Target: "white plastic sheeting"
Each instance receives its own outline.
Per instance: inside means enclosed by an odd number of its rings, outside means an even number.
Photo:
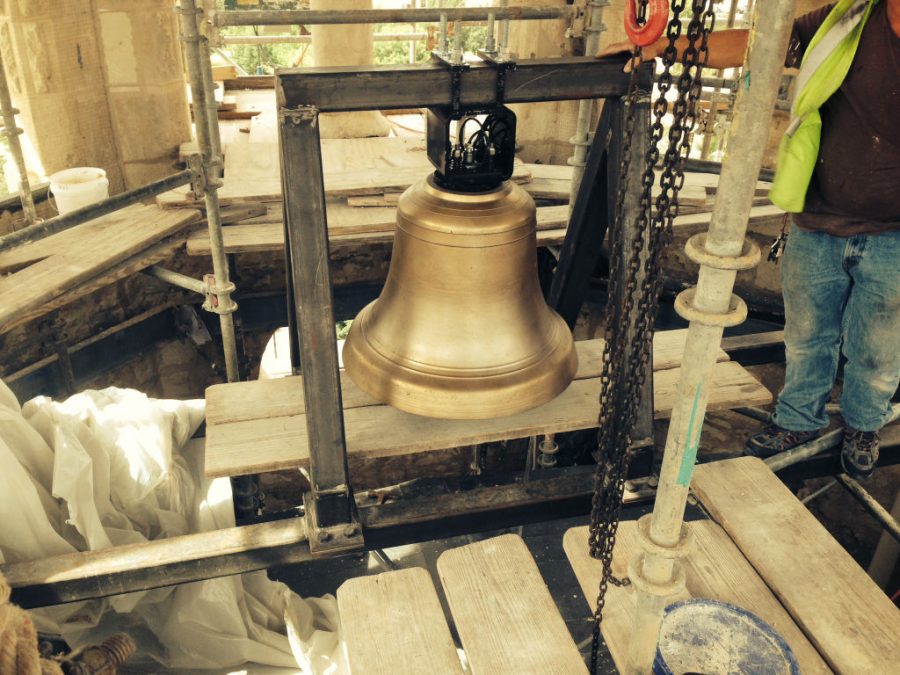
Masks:
[[[0,382],[0,562],[17,562],[234,526],[230,487],[226,478],[208,483],[204,477],[202,444],[190,439],[204,417],[204,401],[153,400],[138,391],[113,388],[79,393],[60,403],[41,396],[20,407],[12,392]],[[305,600],[260,572],[36,610],[31,612],[39,631],[61,634],[73,647],[102,640],[106,635],[124,630],[138,641],[139,653],[170,670],[187,670],[235,668],[252,672],[250,663],[282,668],[289,672],[340,674],[347,672],[340,645],[336,602],[332,596]]]

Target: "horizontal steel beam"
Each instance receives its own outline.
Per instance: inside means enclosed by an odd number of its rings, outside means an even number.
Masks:
[[[218,11],[213,14],[212,22],[217,26],[292,25],[361,24],[405,23],[438,23],[444,15],[448,21],[462,21],[469,22],[486,21],[491,14],[496,19],[524,20],[565,19],[582,10],[566,5],[541,7],[510,6],[506,7],[446,8],[347,10],[266,10]]]
[[[451,73],[445,66],[436,64],[379,66],[283,69],[276,72],[276,88],[279,105],[289,108],[311,106],[322,112],[330,112],[447,106],[451,105]],[[622,72],[625,57],[612,57],[601,61],[587,56],[520,61],[514,70],[506,71],[504,103],[515,103],[617,97],[626,95],[630,76]],[[464,107],[475,107],[495,104],[497,96],[497,71],[486,64],[472,64],[471,68],[461,73],[460,104]],[[639,86],[649,91],[653,66],[647,64],[639,73]]]

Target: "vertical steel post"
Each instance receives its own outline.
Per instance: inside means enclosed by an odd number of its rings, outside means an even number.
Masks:
[[[639,200],[642,177],[645,169],[645,161],[648,148],[650,128],[650,87],[634,104],[634,124],[631,142],[631,155],[629,159],[628,190],[623,204],[622,223],[623,236],[619,253],[626,261],[633,250],[633,244],[641,234],[636,228],[640,206]],[[647,365],[634,427],[631,434],[632,442],[630,451],[653,446],[653,371],[652,362]],[[640,286],[646,274],[645,267],[649,251],[649,232],[645,232],[640,265],[632,306],[637,307],[640,293]],[[613,172],[612,188],[614,196],[618,191],[618,167],[622,164],[621,143],[611,146],[609,162]],[[625,138],[625,105],[619,105],[614,119],[613,134],[615,138]],[[627,266],[623,264],[619,269],[618,289],[620,306],[625,304],[625,297]],[[636,327],[632,317],[628,317],[629,343],[635,339]],[[608,99],[604,105],[610,104]]]
[[[743,89],[739,92],[709,231],[688,242],[687,251],[700,267],[697,287],[681,293],[676,300],[676,310],[690,321],[677,392],[678,396],[669,427],[658,491],[652,515],[639,520],[638,537],[640,551],[630,562],[629,575],[636,592],[635,619],[625,673],[645,673],[651,671],[661,618],[667,599],[684,588],[684,569],[678,560],[685,555],[691,531],[682,522],[708,399],[709,381],[724,328],[741,322],[746,316],[746,305],[732,293],[737,270],[754,266],[759,261],[759,249],[744,239],[765,143],[780,82],[793,18],[795,0],[774,0],[758,4],[748,46],[747,69],[753,76],[743,80]]]
[[[491,54],[496,53],[495,24],[495,14],[490,13],[487,20],[485,48],[484,49],[486,53]]]
[[[358,536],[349,481],[329,260],[325,195],[317,109],[312,107],[279,110],[282,184],[291,188],[284,191],[284,215],[287,238],[285,255],[290,258],[294,303],[295,323],[305,399],[307,431],[309,441],[311,490],[306,499],[307,517],[310,523],[310,544],[313,551],[340,548],[343,539],[349,540]]]
[[[218,300],[218,305],[211,309],[219,314],[227,379],[230,383],[240,379],[236,340],[232,313],[238,308],[231,298],[235,286],[230,282],[227,259],[224,249],[220,207],[217,191],[220,186],[222,159],[217,114],[210,109],[215,107],[214,91],[208,46],[205,39],[201,37],[198,26],[201,10],[197,8],[195,0],[180,0],[179,11],[192,92],[195,127],[202,158],[205,177],[205,204],[211,247],[211,255],[216,288],[212,289]]]
[[[594,110],[594,101],[590,99],[582,99],[579,103],[575,133],[569,140],[574,146],[574,155],[567,161],[573,168],[570,193],[569,208],[571,213],[584,172],[588,150],[591,142],[590,135],[590,127]],[[603,9],[610,4],[609,0],[590,0],[588,4],[589,12],[585,27],[585,55],[591,57],[599,50],[600,36],[605,29],[603,22]]]
[[[36,212],[19,135],[23,133],[16,123],[16,115],[19,111],[13,107],[4,63],[0,55],[0,111],[9,145],[10,151],[15,161],[19,175],[19,192],[25,225],[30,225],[37,221]]]
[[[505,58],[508,52],[509,34],[509,18],[501,18],[499,22],[498,33],[498,51],[502,59]],[[509,1],[507,0],[500,0],[499,7],[508,7]]]
[[[440,14],[439,31],[438,52],[441,56],[445,56],[449,53],[448,32],[448,20],[446,14]],[[438,0],[438,8],[444,8],[444,0]]]

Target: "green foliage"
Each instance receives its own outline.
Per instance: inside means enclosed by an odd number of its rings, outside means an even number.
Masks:
[[[268,44],[264,45],[232,45],[227,48],[232,58],[249,74],[270,73],[279,67],[310,65],[309,45],[295,44]],[[409,41],[375,41],[374,46],[374,64],[392,64],[409,63]],[[463,50],[472,53],[485,46],[486,26],[482,24],[463,24]],[[260,35],[265,34],[259,26],[223,27],[222,35]],[[375,31],[383,33],[407,33],[413,30],[411,23],[397,24],[383,24],[375,26]],[[430,58],[424,39],[415,42],[415,63],[422,63]],[[281,33],[299,34],[299,26],[273,28]],[[464,6],[464,0],[445,0],[444,7]],[[438,7],[437,0],[427,0],[420,5],[427,7]],[[416,32],[425,32],[427,24],[416,24]],[[227,0],[216,0],[220,9],[224,8]],[[452,35],[449,41],[452,47]]]

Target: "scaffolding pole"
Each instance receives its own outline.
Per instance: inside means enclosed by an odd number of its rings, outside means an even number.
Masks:
[[[179,12],[193,99],[193,109],[196,132],[202,158],[205,181],[204,195],[210,242],[215,287],[209,291],[217,297],[217,303],[209,309],[219,315],[227,380],[231,383],[240,379],[235,332],[232,314],[238,307],[230,297],[235,289],[229,278],[228,262],[224,249],[220,205],[217,191],[221,184],[220,180],[222,165],[221,149],[208,44],[205,38],[200,35],[198,25],[201,11],[196,6],[195,0],[180,0]]]
[[[0,111],[10,150],[16,164],[19,175],[19,192],[25,225],[30,225],[36,222],[37,217],[21,143],[19,137],[23,132],[16,124],[16,115],[19,111],[13,107],[4,63],[0,55]]]
[[[574,205],[585,168],[588,149],[591,144],[591,124],[594,112],[594,101],[590,99],[581,99],[578,108],[575,133],[570,140],[574,147],[574,153],[567,163],[573,167],[571,183],[569,205],[570,212]],[[597,53],[600,43],[600,35],[606,28],[603,22],[603,10],[610,4],[610,0],[591,0],[588,2],[589,12],[585,28],[585,56],[592,56]]]
[[[230,45],[290,44],[310,44],[312,40],[312,35],[296,35],[285,34],[281,35],[221,35],[221,44]],[[373,33],[373,40],[377,42],[401,42],[408,41],[413,44],[417,41],[427,40],[428,34],[424,32],[408,32],[406,33]]]
[[[638,520],[639,553],[629,562],[628,575],[635,588],[635,619],[625,669],[625,673],[648,673],[652,668],[662,614],[669,599],[684,589],[685,573],[680,561],[689,548],[690,532],[683,519],[708,399],[709,382],[725,326],[736,325],[746,319],[747,305],[732,293],[737,271],[755,266],[761,257],[758,247],[744,240],[765,144],[779,87],[794,14],[795,0],[774,0],[758,4],[748,46],[746,71],[753,72],[737,95],[734,117],[709,231],[691,238],[685,247],[688,254],[700,267],[697,287],[682,292],[675,300],[676,311],[690,322],[677,390],[678,397],[670,420],[657,496],[652,514]]]
[[[216,27],[235,26],[357,24],[407,23],[439,23],[445,16],[447,21],[474,22],[485,22],[492,13],[500,21],[518,20],[569,19],[577,9],[567,4],[543,7],[532,7],[514,6],[463,8],[422,8],[355,10],[267,10],[217,11],[211,19]]]

